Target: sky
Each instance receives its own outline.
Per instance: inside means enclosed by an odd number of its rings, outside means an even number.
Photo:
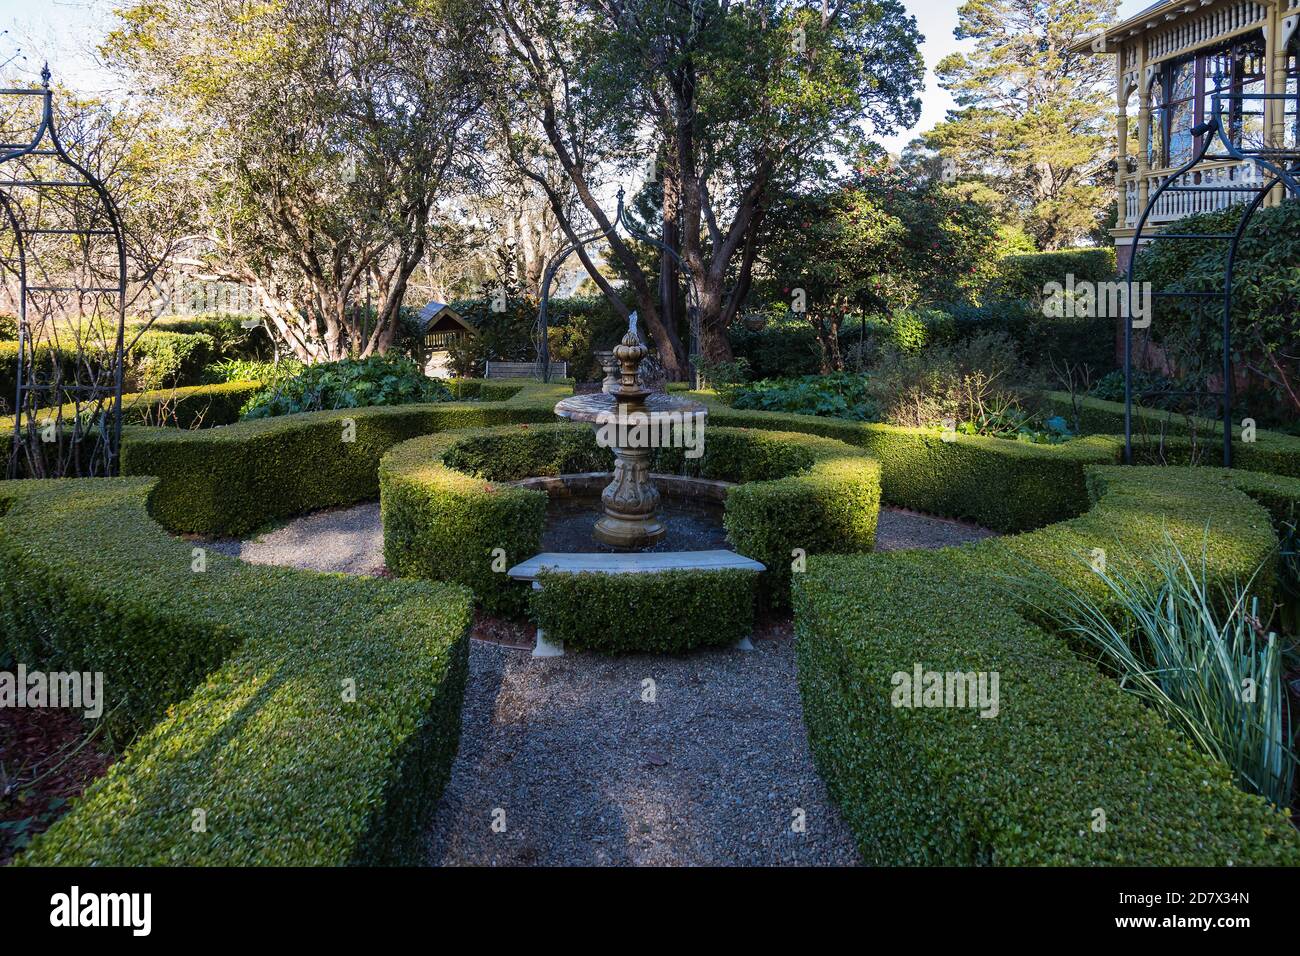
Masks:
[[[84,94],[107,92],[115,86],[113,79],[97,69],[93,52],[96,42],[113,26],[113,8],[122,5],[123,0],[0,0],[0,49],[0,66],[16,54],[19,58],[10,66],[35,80],[45,59],[60,80]],[[956,40],[952,34],[957,22],[958,0],[904,0],[904,4],[917,21],[925,40],[922,49],[928,68],[921,120],[915,128],[882,140],[887,149],[898,153],[908,141],[941,121],[952,104],[951,97],[939,87],[932,68],[946,55],[970,45]],[[1122,0],[1120,17],[1131,16],[1149,4],[1149,0]]]

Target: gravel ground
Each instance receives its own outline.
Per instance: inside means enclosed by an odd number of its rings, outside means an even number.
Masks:
[[[994,532],[969,523],[926,515],[901,509],[882,508],[879,515],[876,544],[877,551],[888,551],[908,549],[936,549],[976,541],[995,536]]]
[[[813,767],[802,721],[790,622],[766,624],[754,638],[754,650],[713,650],[682,656],[605,656],[572,653],[560,658],[534,659],[526,647],[528,633],[524,627],[488,619],[477,622],[473,641],[459,752],[428,839],[429,862],[439,865],[849,865],[859,862],[856,850]],[[382,573],[382,531],[376,502],[307,515],[246,542],[218,539],[207,546],[247,561],[357,574]],[[878,549],[934,548],[987,538],[991,532],[954,521],[885,508],[880,515]],[[652,680],[654,702],[642,699]]]
[[[753,651],[717,650],[677,657],[643,656],[613,658],[582,654],[534,660],[527,651],[476,641],[471,646],[471,677],[466,696],[461,747],[430,836],[430,863],[447,865],[849,865],[859,859],[851,837],[829,800],[812,764],[801,717],[792,640],[787,624],[755,638]],[[643,701],[647,679],[654,682],[654,703]],[[795,831],[796,811],[802,811],[803,832]]]
[[[233,539],[210,540],[206,546],[212,550],[256,564],[291,566],[320,571],[367,575],[378,574],[384,570],[382,528],[378,501],[354,506],[324,510],[301,517],[248,541]]]

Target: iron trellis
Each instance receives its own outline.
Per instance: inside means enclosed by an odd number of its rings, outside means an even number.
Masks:
[[[43,67],[40,87],[0,90],[6,130],[0,150],[0,194],[0,213],[11,239],[3,260],[8,274],[18,278],[18,336],[13,445],[7,467],[9,477],[111,476],[118,473],[121,436],[127,266],[125,243],[117,206],[103,182],[67,153],[56,123],[49,65]]]
[[[624,189],[619,188],[616,213],[608,229],[596,228],[578,236],[555,253],[543,274],[541,300],[536,328],[538,357],[543,381],[549,382],[549,359],[548,324],[550,295],[555,275],[562,264],[576,251],[593,241],[612,236],[621,224],[628,235],[670,254],[687,279],[687,312],[689,324],[688,354],[692,359],[698,354],[700,331],[700,314],[696,284],[689,265],[676,250],[638,230],[627,217]],[[691,385],[695,387],[695,363],[691,362]]]
[[[1123,355],[1125,382],[1125,462],[1132,465],[1133,353],[1133,323],[1135,295],[1135,271],[1144,229],[1160,199],[1166,192],[1237,194],[1251,197],[1244,204],[1241,219],[1233,232],[1203,234],[1172,232],[1155,232],[1146,237],[1147,241],[1219,241],[1229,243],[1225,259],[1223,291],[1160,290],[1152,292],[1154,298],[1193,298],[1200,301],[1219,299],[1222,304],[1221,391],[1201,393],[1219,397],[1222,417],[1222,466],[1232,467],[1233,408],[1232,317],[1234,272],[1242,239],[1252,219],[1270,193],[1278,188],[1300,201],[1300,117],[1291,133],[1295,141],[1292,148],[1275,145],[1249,149],[1235,140],[1223,122],[1225,104],[1249,100],[1261,104],[1298,98],[1300,94],[1283,93],[1233,92],[1225,89],[1222,73],[1215,78],[1210,117],[1190,131],[1201,143],[1190,161],[1167,176],[1150,197],[1137,222],[1127,272],[1127,313],[1124,317]],[[1182,185],[1182,178],[1205,162],[1219,161],[1253,162],[1261,173],[1262,185]],[[1210,152],[1216,144],[1222,147],[1223,154]]]

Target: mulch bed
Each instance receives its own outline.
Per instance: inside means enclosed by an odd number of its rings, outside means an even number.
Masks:
[[[69,808],[70,801],[107,770],[113,758],[100,735],[86,742],[94,727],[78,711],[53,708],[20,708],[0,707],[0,865],[4,865],[37,834],[45,830]]]

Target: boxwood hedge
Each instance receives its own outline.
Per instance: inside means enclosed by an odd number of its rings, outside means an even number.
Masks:
[[[1159,409],[1135,407],[1133,427],[1135,451],[1139,454],[1163,440],[1172,449],[1173,457],[1186,450],[1190,434],[1194,429],[1202,462],[1222,465],[1222,422]],[[1243,469],[1300,477],[1300,437],[1258,429],[1253,442],[1241,441],[1240,418],[1233,445],[1234,466]],[[1124,404],[1083,396],[1079,401],[1078,415],[1079,425],[1085,434],[1122,435],[1124,426]],[[1076,415],[1075,404],[1066,392],[1047,392],[1043,397],[1060,414],[1073,422]]]
[[[758,572],[740,569],[674,570],[637,574],[564,573],[544,572],[538,577],[542,587],[530,594],[530,614],[551,640],[563,641],[566,648],[614,653],[682,653],[698,647],[731,645],[752,634]]]
[[[378,495],[378,461],[395,444],[416,436],[449,429],[523,421],[554,421],[553,406],[569,389],[561,385],[527,385],[509,400],[499,402],[449,403],[351,409],[284,416],[195,431],[133,428],[123,439],[123,474],[156,476],[159,480],[151,501],[152,514],[169,530],[209,534],[239,534],[308,510],[372,499]]]
[[[546,511],[545,493],[501,484],[529,477],[611,469],[612,452],[598,447],[592,429],[582,425],[550,424],[438,433],[408,441],[389,452],[379,466],[386,565],[400,575],[455,581],[471,588],[485,608],[501,614],[523,611],[526,590],[506,577],[506,569],[539,552]],[[880,499],[879,466],[868,454],[842,443],[810,435],[708,427],[702,457],[687,459],[682,449],[659,449],[653,466],[657,471],[741,483],[727,492],[723,520],[733,547],[768,567],[762,591],[775,605],[787,604],[795,548],[805,553],[869,551],[873,546]]]
[[[1189,550],[1207,542],[1212,574],[1220,581],[1243,580],[1262,562],[1261,591],[1267,596],[1272,585],[1271,557],[1275,542],[1268,515],[1248,494],[1279,510],[1288,499],[1300,499],[1300,481],[1203,469],[1087,468],[1091,511],[1039,531],[943,551],[849,557],[815,556],[794,588],[801,697],[816,762],[869,862],[884,864],[1057,864],[1204,865],[1300,864],[1300,840],[1288,818],[1235,787],[1227,768],[1202,755],[1095,667],[1041,627],[1031,606],[1044,593],[1025,583],[1042,574],[1105,594],[1089,563],[1095,547],[1106,550],[1109,564],[1140,574],[1142,551],[1167,532]],[[927,671],[1000,674],[1000,710],[995,719],[982,719],[974,709],[892,707],[894,673],[911,673],[918,663]]]
[[[450,769],[458,741],[471,606],[469,594],[456,586],[325,575],[254,566],[211,553],[199,572],[190,544],[168,537],[147,515],[145,504],[153,482],[145,478],[6,482],[0,487],[0,630],[17,659],[34,668],[101,672],[116,732],[129,734],[155,723],[17,862],[30,865],[307,865],[412,862]],[[206,829],[194,827],[198,809],[204,811]]]

